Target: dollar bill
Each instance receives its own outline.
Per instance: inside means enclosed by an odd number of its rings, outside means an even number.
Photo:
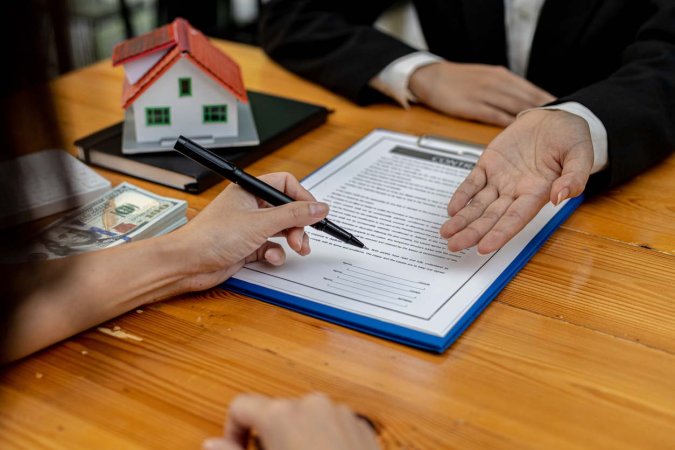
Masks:
[[[112,247],[127,242],[154,236],[178,227],[187,221],[185,217],[187,206],[186,201],[159,196],[125,182],[100,197],[63,217],[42,230],[30,247],[28,256],[29,260],[59,258],[95,250]]]

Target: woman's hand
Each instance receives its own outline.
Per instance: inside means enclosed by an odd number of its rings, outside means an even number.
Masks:
[[[284,250],[279,244],[268,241],[269,237],[284,235],[291,249],[304,256],[310,253],[309,240],[302,227],[318,222],[328,214],[328,205],[319,202],[289,173],[274,173],[258,177],[298,201],[275,208],[251,195],[235,184],[231,184],[212,201],[206,208],[184,227],[168,236],[176,242],[176,251],[185,255],[187,277],[184,281],[188,290],[202,290],[219,284],[235,273],[246,263],[263,260],[275,265],[282,265],[285,260]]]
[[[170,234],[62,259],[46,261],[28,268],[17,270],[17,286],[32,286],[21,293],[21,302],[17,303],[13,321],[7,333],[5,354],[0,353],[0,362],[16,359],[139,306],[189,291],[205,289],[216,285],[228,278],[248,262],[264,260],[277,266],[285,261],[284,250],[277,244],[268,242],[268,237],[284,234],[290,247],[299,254],[306,255],[310,251],[308,238],[302,227],[318,222],[328,214],[328,205],[317,202],[291,174],[277,173],[259,177],[298,201],[279,207],[271,207],[235,185],[230,185],[186,226]]]

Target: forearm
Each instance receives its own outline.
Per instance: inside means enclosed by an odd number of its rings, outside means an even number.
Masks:
[[[182,241],[174,239],[169,235],[68,258],[41,263],[30,275],[23,274],[16,284],[25,286],[9,323],[5,359],[11,360],[24,356],[147,303],[184,292],[189,288],[185,281],[189,275],[189,253],[180,248]]]
[[[189,223],[168,235],[64,259],[37,263],[20,268],[10,267],[4,271],[14,274],[7,286],[0,285],[0,293],[10,292],[13,303],[5,304],[12,313],[4,316],[9,324],[4,355],[0,355],[0,362],[18,358],[145,304],[188,291],[205,289],[218,285],[238,271],[245,263],[266,260],[273,264],[282,264],[285,258],[283,249],[278,243],[268,242],[269,237],[279,235],[284,231],[290,248],[302,255],[309,254],[309,241],[302,228],[316,223],[327,216],[329,206],[318,202],[290,174],[278,173],[260,177],[298,201],[278,207],[263,208],[254,197],[232,183]]]

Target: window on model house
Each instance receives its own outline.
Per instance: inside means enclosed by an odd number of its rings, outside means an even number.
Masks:
[[[179,95],[180,97],[187,96],[192,96],[191,82],[191,78],[187,77],[189,78],[180,78],[178,79],[179,91]]]
[[[227,105],[223,104],[219,105],[203,105],[203,123],[210,123],[227,122]]]
[[[154,107],[145,109],[146,115],[146,126],[171,125],[170,108],[168,107]]]

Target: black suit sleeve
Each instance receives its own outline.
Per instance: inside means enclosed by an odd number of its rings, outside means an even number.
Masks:
[[[654,14],[640,29],[635,40],[624,50],[621,67],[608,78],[562,98],[555,102],[576,101],[588,107],[603,123],[607,131],[608,141],[608,169],[594,176],[589,185],[591,191],[605,189],[623,182],[662,160],[675,149],[675,7],[672,0],[663,1]]]
[[[375,29],[372,25],[382,13],[396,1],[392,0],[273,0],[263,8],[259,29],[260,44],[270,57],[292,72],[309,79],[360,104],[368,103],[382,97],[369,87],[367,83],[393,60],[417,50]]]

